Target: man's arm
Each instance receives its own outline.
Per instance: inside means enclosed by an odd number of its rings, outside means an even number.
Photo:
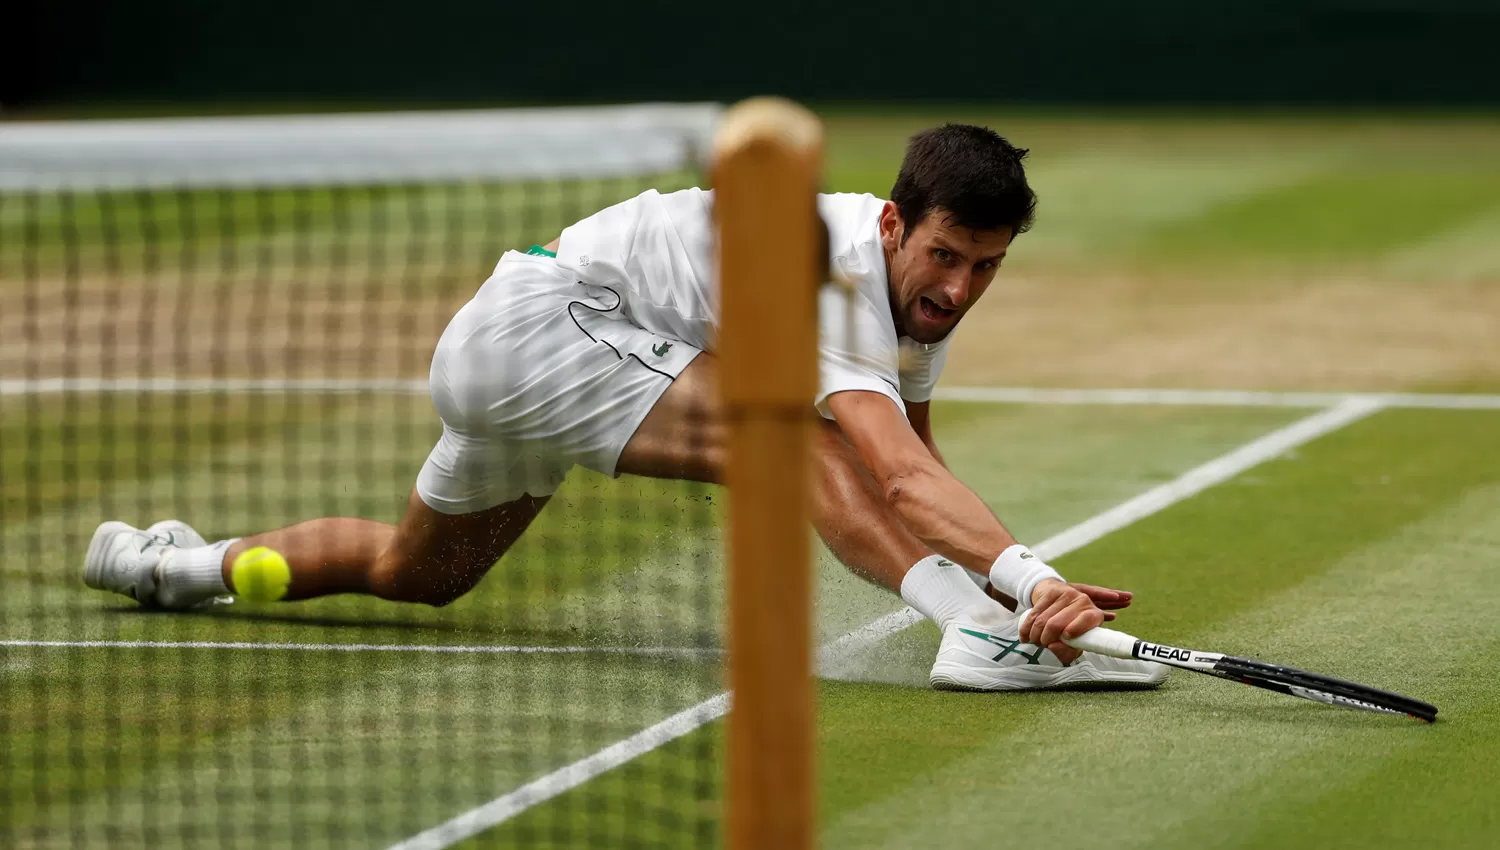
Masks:
[[[912,429],[934,458],[947,469],[946,462],[936,445],[931,426],[931,402],[918,402],[904,401],[907,417]],[[1017,601],[1012,597],[999,591],[989,582],[987,574],[981,570],[976,573],[984,578],[983,588],[985,593],[993,599],[1012,611],[1018,610]],[[1095,603],[1107,608],[1096,596]]]
[[[907,414],[907,418],[913,430],[934,458],[947,469],[947,464],[937,447],[931,431],[930,402],[909,402],[904,402]]]
[[[952,475],[891,399],[877,392],[845,391],[827,397],[828,408],[908,530],[931,549],[971,569],[996,575],[990,570],[1002,553],[1016,544],[1016,540],[974,492]],[[1025,603],[1036,609],[1020,636],[1032,644],[1066,649],[1059,639],[1077,636],[1105,622],[1105,615],[1084,592],[1053,577],[1036,583]],[[930,434],[930,423],[923,428]]]
[[[1001,552],[1018,542],[973,491],[956,479],[928,448],[888,397],[875,392],[849,391],[832,394],[827,401],[831,413],[909,530],[933,550],[963,565],[986,569]]]

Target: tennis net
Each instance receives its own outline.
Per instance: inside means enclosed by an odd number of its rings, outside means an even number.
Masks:
[[[0,626],[0,842],[8,846],[448,846],[476,834],[484,846],[700,846],[717,840],[718,742],[711,731],[665,736],[627,752],[609,748],[721,693],[722,555],[715,493],[704,485],[602,476],[576,467],[528,531],[475,589],[438,608],[343,595],[272,605],[221,602],[167,614],[83,586],[84,553],[99,522],[184,519],[211,543],[327,516],[395,523],[441,426],[428,397],[428,372],[437,338],[506,250],[546,244],[570,223],[646,189],[697,185],[719,110],[713,105],[641,105],[572,109],[0,124]]]

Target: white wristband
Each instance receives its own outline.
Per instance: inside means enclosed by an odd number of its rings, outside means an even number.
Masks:
[[[998,590],[1016,599],[1020,611],[1032,607],[1031,595],[1034,588],[1039,582],[1048,579],[1064,580],[1059,573],[1036,556],[1026,546],[1014,544],[1003,551],[990,568],[990,583]]]

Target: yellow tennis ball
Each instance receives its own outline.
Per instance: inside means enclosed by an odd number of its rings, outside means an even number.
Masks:
[[[285,596],[291,580],[291,573],[288,563],[280,553],[270,548],[259,546],[244,551],[233,560],[231,571],[233,589],[236,595],[248,602],[255,603],[266,603],[278,601]]]

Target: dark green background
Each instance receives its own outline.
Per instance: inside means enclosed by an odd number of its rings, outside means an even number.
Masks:
[[[767,91],[812,100],[932,100],[1078,104],[1467,106],[1500,104],[1500,4],[1492,0],[1177,0],[918,3],[772,0],[768,2],[651,0],[546,4],[461,0],[23,0],[6,17],[0,97],[10,106],[112,102],[281,102],[461,103],[552,100],[729,99]]]

